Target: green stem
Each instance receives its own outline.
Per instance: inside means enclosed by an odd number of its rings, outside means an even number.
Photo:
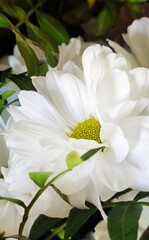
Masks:
[[[36,193],[34,197],[27,207],[25,209],[24,214],[22,220],[22,222],[20,224],[19,231],[19,235],[22,235],[24,227],[28,218],[29,213],[31,209],[37,200],[46,189],[55,181],[60,177],[67,173],[68,172],[72,170],[69,169],[67,169],[65,170],[56,176],[48,183]]]
[[[26,21],[36,10],[37,9],[47,0],[43,0],[39,2],[27,13],[25,18],[20,20],[17,24],[16,26],[17,30],[22,24],[26,22]]]
[[[63,224],[59,227],[55,229],[56,230],[51,233],[53,234],[51,234],[44,240],[51,240],[52,238],[63,230],[67,223],[66,221],[64,224]]]

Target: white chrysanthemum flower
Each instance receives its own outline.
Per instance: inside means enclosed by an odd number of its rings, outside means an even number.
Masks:
[[[149,19],[145,17],[142,18],[138,20],[136,20],[129,26],[127,30],[127,34],[123,34],[123,37],[125,41],[129,47],[130,48],[130,52],[129,52],[116,43],[111,41],[109,41],[109,45],[118,53],[120,53],[127,59],[131,62],[132,68],[138,67],[140,66],[149,68],[149,62],[148,58],[149,52]]]
[[[26,158],[41,171],[51,170],[56,175],[67,168],[65,159],[68,153],[72,151],[76,151],[81,155],[91,149],[105,146],[105,151],[97,153],[91,158],[76,167],[70,172],[54,183],[63,193],[67,195],[69,200],[72,205],[81,208],[85,208],[85,201],[91,202],[101,210],[99,198],[103,201],[107,200],[117,192],[125,189],[129,187],[136,188],[143,190],[149,190],[149,174],[148,161],[147,157],[149,152],[148,146],[149,136],[149,116],[138,116],[148,106],[148,101],[143,91],[141,96],[135,96],[131,89],[133,81],[137,83],[137,79],[133,71],[126,73],[127,67],[125,60],[121,57],[115,54],[108,48],[97,45],[87,48],[82,57],[82,61],[83,71],[71,63],[73,73],[64,73],[60,71],[49,71],[46,77],[33,77],[33,83],[38,92],[26,91],[22,91],[19,95],[21,107],[10,106],[10,111],[14,122],[10,123],[6,131],[7,137],[7,145],[14,153]],[[138,93],[142,86],[139,84],[136,86]],[[141,69],[143,75],[145,70]]]

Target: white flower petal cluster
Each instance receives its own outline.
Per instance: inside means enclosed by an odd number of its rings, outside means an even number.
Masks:
[[[35,209],[31,215],[43,213],[49,216],[59,216],[63,217],[68,215],[72,205],[81,208],[86,208],[85,202],[87,201],[92,203],[102,211],[100,200],[106,201],[117,192],[130,187],[139,190],[149,190],[148,178],[149,174],[149,166],[147,157],[149,153],[148,145],[149,139],[149,117],[146,113],[148,108],[148,97],[147,93],[149,86],[149,70],[142,68],[135,69],[130,71],[124,58],[114,53],[107,47],[98,45],[94,45],[85,50],[82,57],[82,64],[81,68],[70,61],[63,65],[62,70],[70,66],[69,72],[56,70],[48,72],[46,77],[33,77],[33,83],[38,92],[26,91],[21,91],[19,95],[21,107],[13,106],[10,107],[10,112],[13,119],[8,122],[6,132],[6,142],[15,160],[11,157],[9,160],[9,165],[8,169],[2,168],[4,180],[9,186],[8,190],[19,194],[20,193],[26,196],[24,201],[37,191],[37,187],[32,183],[28,176],[29,171],[48,171],[53,172],[53,177],[66,169],[66,158],[69,152],[74,151],[78,152],[80,156],[90,149],[105,146],[105,151],[97,153],[88,160],[77,166],[68,173],[55,182],[55,186],[63,193],[67,196],[71,205],[65,202],[56,194],[52,188],[47,191],[44,196],[44,209]],[[138,78],[138,73],[142,77],[139,83]],[[60,201],[63,211],[59,211]],[[93,131],[90,134],[90,127]],[[42,197],[38,202],[42,202]]]
[[[149,68],[149,63],[148,59],[149,51],[149,18],[143,17],[143,18],[135,20],[128,28],[127,30],[127,34],[123,34],[123,37],[130,49],[130,51],[128,51],[123,48],[118,44],[114,42],[110,41],[109,40],[109,44],[117,53],[121,53],[131,64],[132,69],[133,68],[141,66],[144,67]]]

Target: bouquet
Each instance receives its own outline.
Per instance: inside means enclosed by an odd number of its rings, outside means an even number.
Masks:
[[[141,14],[142,10],[149,5],[137,1],[103,1],[70,1],[66,8],[64,1],[60,1],[59,6],[60,15],[67,26],[62,25],[61,21],[47,13],[46,7],[51,5],[44,0],[37,1],[25,0],[21,2],[0,0],[0,28],[8,30],[8,34],[13,33],[16,40],[12,55],[4,56],[0,61],[0,239],[41,240],[60,239],[71,240],[145,240],[149,238],[149,130],[149,19]],[[127,8],[135,20],[127,28],[127,32],[123,35],[123,45],[108,35],[115,26],[122,13]],[[96,40],[90,38],[85,41],[82,36],[69,36],[71,27],[76,25],[84,29],[90,29],[91,20],[94,20]],[[99,7],[99,11],[97,15],[97,7]],[[74,3],[75,8],[71,10]]]

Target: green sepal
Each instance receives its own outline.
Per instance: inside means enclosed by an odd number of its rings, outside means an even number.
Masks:
[[[11,202],[20,206],[24,208],[26,208],[26,206],[23,201],[20,200],[15,198],[11,198],[5,197],[0,196],[0,200],[5,200]]]
[[[66,162],[68,169],[71,169],[82,163],[83,161],[80,157],[78,153],[74,151],[73,151],[69,153],[66,158]]]
[[[81,156],[81,158],[84,162],[85,161],[87,160],[99,151],[104,151],[105,147],[103,146],[98,148],[92,149],[90,150]]]
[[[44,187],[47,180],[52,174],[51,172],[30,172],[29,175],[31,179],[32,181],[33,179],[33,182],[41,188],[43,188]]]
[[[143,198],[149,197],[149,192],[140,192],[135,196],[134,201],[137,201]]]

